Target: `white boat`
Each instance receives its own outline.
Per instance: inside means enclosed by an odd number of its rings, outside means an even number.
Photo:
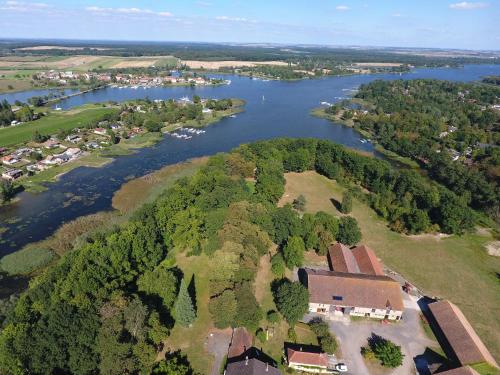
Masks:
[[[236,118],[236,115],[233,114],[233,115],[228,116],[231,118]]]

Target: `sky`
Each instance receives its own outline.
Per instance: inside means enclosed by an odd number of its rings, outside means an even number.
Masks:
[[[489,50],[500,50],[500,0],[471,1],[451,0],[175,0],[46,0],[24,1],[0,0],[0,38],[39,38],[150,41],[178,41],[299,44],[381,46],[446,48]]]

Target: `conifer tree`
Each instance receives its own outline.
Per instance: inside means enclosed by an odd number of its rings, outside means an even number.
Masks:
[[[184,278],[181,283],[179,293],[176,301],[174,307],[175,317],[177,322],[181,325],[187,327],[191,325],[194,321],[196,317],[196,312],[194,307],[193,302],[188,290],[188,285]]]

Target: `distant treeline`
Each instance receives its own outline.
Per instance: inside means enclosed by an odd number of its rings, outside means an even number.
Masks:
[[[230,45],[203,43],[122,42],[42,41],[7,41],[0,46],[0,55],[14,54],[19,55],[39,55],[68,56],[76,54],[89,55],[130,57],[172,55],[185,60],[202,60],[209,61],[232,60],[263,61],[278,60],[296,62],[311,60],[327,60],[337,63],[362,62],[393,62],[418,66],[433,66],[456,65],[474,63],[499,63],[500,59],[492,59],[488,57],[448,57],[416,55],[413,50],[408,50],[403,53],[389,49],[358,49],[325,47],[283,46]],[[20,51],[18,48],[48,45],[56,46],[84,48],[80,50],[60,50],[56,49]]]

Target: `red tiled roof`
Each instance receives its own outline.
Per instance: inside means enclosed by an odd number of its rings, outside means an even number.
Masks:
[[[351,250],[353,255],[357,262],[360,272],[366,274],[383,276],[384,274],[382,264],[378,260],[373,250],[365,245],[360,245]]]
[[[287,353],[288,362],[291,363],[291,362],[300,364],[304,365],[317,366],[328,367],[328,356],[324,353],[316,353],[300,351],[288,348]]]
[[[353,254],[349,248],[344,245],[339,243],[335,243],[329,247],[328,254],[328,259],[331,271],[341,272],[354,273],[359,273],[360,271],[356,260]]]
[[[464,366],[466,367],[461,367],[454,369],[442,372],[441,372],[437,375],[480,375],[479,373],[470,367],[468,366]]]
[[[229,347],[228,354],[228,358],[238,357],[243,354],[252,347],[253,341],[252,337],[245,328],[234,328],[232,339]]]
[[[330,271],[306,269],[308,288],[310,296],[309,302],[348,307],[358,307],[384,309],[390,308],[395,311],[403,311],[404,308],[400,284],[387,276],[379,276],[336,272]]]
[[[440,301],[429,304],[430,310],[451,348],[462,365],[472,364],[486,362],[498,368],[498,366],[493,357],[472,327],[466,318],[458,307],[449,301]]]

